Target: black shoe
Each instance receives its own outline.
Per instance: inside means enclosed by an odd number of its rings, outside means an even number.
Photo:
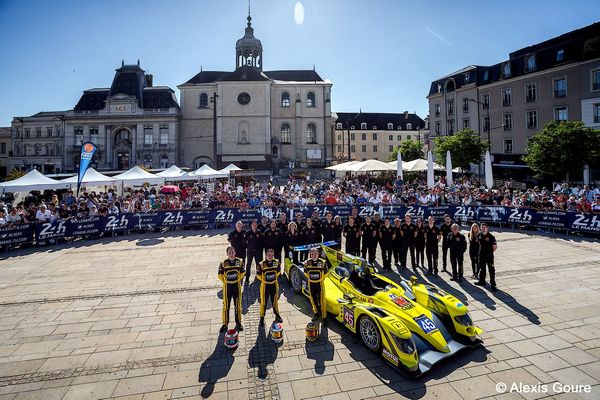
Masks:
[[[282,323],[283,321],[280,315],[279,314],[275,314],[275,322]]]
[[[220,332],[222,333],[227,331],[228,328],[227,325],[222,325],[221,329],[220,327]]]
[[[260,317],[259,326],[264,326],[265,322],[264,321],[264,317]]]
[[[463,278],[461,275],[459,278],[458,276],[458,281],[459,283],[463,282]]]
[[[425,273],[426,276],[431,276],[433,273],[429,271],[428,271],[426,272]]]
[[[474,282],[474,285],[481,286],[485,286],[486,284],[486,282],[478,281]]]
[[[446,272],[447,271],[446,267],[443,267],[442,272]]]
[[[450,280],[451,281],[457,281],[457,278],[453,276]]]
[[[236,330],[239,332],[243,331],[244,328],[243,327],[241,324],[237,324],[236,326]]]

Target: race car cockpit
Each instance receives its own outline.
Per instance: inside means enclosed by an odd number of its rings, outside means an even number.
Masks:
[[[347,279],[354,287],[357,290],[363,294],[368,296],[372,296],[377,292],[385,289],[386,283],[380,279],[371,274],[370,268],[350,263],[341,263],[336,267],[335,271],[340,277],[340,281]]]

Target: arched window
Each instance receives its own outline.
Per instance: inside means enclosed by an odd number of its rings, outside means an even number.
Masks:
[[[289,124],[285,123],[281,126],[281,129],[280,142],[284,144],[291,144],[291,128]]]
[[[361,130],[366,130],[367,128],[367,123],[363,122],[362,124],[361,122]]]
[[[306,106],[309,107],[316,107],[316,103],[315,96],[314,92],[309,92],[307,95]]]
[[[317,134],[316,125],[312,123],[307,124],[307,143],[310,144],[317,144]]]
[[[412,130],[412,125],[411,123],[407,123],[406,126],[406,130]]]
[[[337,123],[336,125],[336,129],[341,130],[342,128],[342,123]]]
[[[281,107],[285,107],[286,108],[290,107],[290,97],[288,92],[283,92],[281,96]]]
[[[387,125],[387,129],[389,130],[393,130],[393,123],[388,123]]]
[[[201,93],[199,99],[199,104],[198,108],[208,108],[208,95],[205,93]]]

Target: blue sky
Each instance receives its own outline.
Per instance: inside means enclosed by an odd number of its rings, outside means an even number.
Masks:
[[[533,1],[333,0],[303,0],[304,20],[299,25],[294,16],[297,0],[254,0],[251,5],[255,34],[263,43],[265,69],[312,69],[314,64],[321,77],[332,80],[332,110],[337,111],[401,112],[407,110],[425,117],[427,113],[427,91],[432,80],[470,64],[487,65],[507,59],[510,52],[594,22],[599,15],[597,0],[579,1],[537,0]],[[202,65],[205,70],[232,70],[235,66],[234,42],[244,34],[247,0],[102,0],[68,1],[0,0],[0,126],[9,126],[12,117],[30,115],[39,111],[65,110],[73,107],[85,89],[96,87],[108,87],[123,58],[126,63],[134,63],[140,58],[142,67],[154,75],[154,83],[175,88],[197,73]]]

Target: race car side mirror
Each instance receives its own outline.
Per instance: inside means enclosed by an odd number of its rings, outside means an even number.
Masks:
[[[350,303],[352,303],[355,297],[353,294],[344,293],[343,298],[349,302]]]
[[[416,285],[418,280],[416,276],[412,275],[410,278],[411,285]]]

